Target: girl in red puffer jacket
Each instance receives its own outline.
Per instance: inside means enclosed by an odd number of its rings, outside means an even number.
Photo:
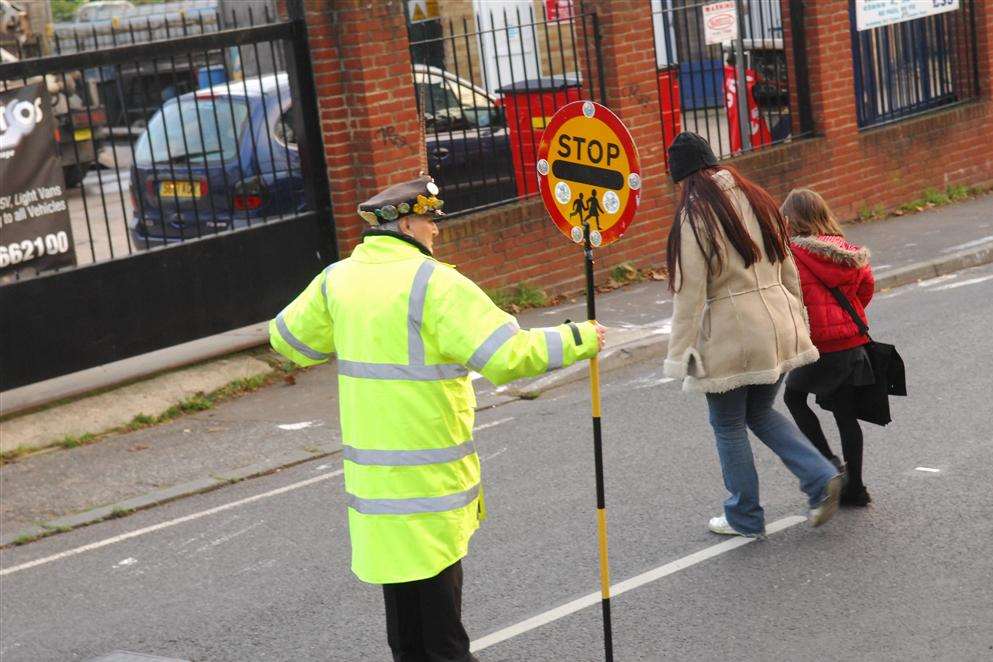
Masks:
[[[843,233],[821,195],[807,189],[797,189],[790,193],[781,209],[790,225],[792,238],[790,247],[796,261],[809,320],[811,339],[822,355],[818,361],[792,371],[787,378],[784,400],[799,428],[822,454],[842,471],[847,471],[847,483],[841,497],[841,505],[865,507],[871,500],[862,480],[863,435],[855,412],[856,387],[871,384],[874,380],[871,364],[864,347],[870,339],[861,333],[849,314],[835,299],[828,288],[838,288],[848,299],[863,321],[867,322],[865,310],[874,293],[874,279],[869,262],[869,251],[846,241]],[[806,403],[811,392],[821,404],[829,401],[840,433],[844,465],[831,451],[816,415]]]

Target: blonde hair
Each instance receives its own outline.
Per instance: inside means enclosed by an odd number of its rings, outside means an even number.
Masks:
[[[842,229],[822,196],[810,189],[800,188],[791,191],[780,208],[781,213],[787,218],[791,235],[796,236],[829,235],[844,236]]]

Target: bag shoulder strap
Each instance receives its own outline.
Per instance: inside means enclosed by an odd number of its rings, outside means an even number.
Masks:
[[[850,301],[836,286],[828,289],[842,308],[848,313],[862,335],[869,336],[869,328],[857,313]]]
[[[828,287],[824,282],[812,269],[808,269],[815,279],[830,292],[837,302],[849,315],[862,335],[869,337],[869,329],[867,325],[857,313],[850,301],[837,287]]]

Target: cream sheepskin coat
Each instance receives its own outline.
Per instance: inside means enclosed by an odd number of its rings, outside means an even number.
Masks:
[[[717,231],[725,258],[723,271],[716,275],[708,275],[705,257],[697,243],[692,229],[684,218],[681,239],[681,268],[677,274],[672,329],[664,371],[666,376],[683,380],[683,391],[722,393],[742,386],[774,383],[786,372],[817,360],[819,355],[811,340],[796,264],[789,250],[785,262],[773,263],[766,258],[759,223],[746,197],[726,171],[719,171],[714,178],[737,209],[751,237],[764,256],[749,268],[718,227]]]

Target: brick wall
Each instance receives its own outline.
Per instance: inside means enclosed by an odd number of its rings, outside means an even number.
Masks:
[[[728,161],[781,198],[796,185],[820,190],[842,219],[854,219],[862,207],[892,207],[916,197],[928,186],[993,183],[993,159],[987,138],[993,115],[990,97],[993,72],[993,7],[975,2],[981,88],[978,100],[863,132],[857,129],[847,0],[819,0],[805,3],[808,81],[790,81],[810,88],[815,137],[766,149]],[[355,203],[379,187],[415,175],[424,163],[421,130],[413,104],[402,9],[396,1],[370,5],[356,1],[312,2],[311,36],[319,78],[329,169],[344,255],[361,230],[354,213]],[[596,253],[599,274],[628,259],[640,267],[664,264],[664,242],[674,211],[675,191],[664,169],[650,12],[644,0],[594,0],[586,5],[599,13],[608,104],[628,126],[640,151],[644,183],[640,211],[622,240]],[[487,288],[528,282],[555,293],[582,289],[582,255],[574,244],[558,233],[537,196],[445,222],[435,252]],[[387,49],[361,45],[363,30],[392,30],[395,39]],[[339,56],[349,63],[344,71],[334,63]],[[383,127],[395,127],[386,136]]]
[[[423,129],[414,101],[404,9],[401,0],[307,0],[306,5],[309,40],[320,108],[327,168],[340,250],[346,256],[358,239],[364,224],[356,215],[357,204],[385,186],[409,179],[426,168]]]

